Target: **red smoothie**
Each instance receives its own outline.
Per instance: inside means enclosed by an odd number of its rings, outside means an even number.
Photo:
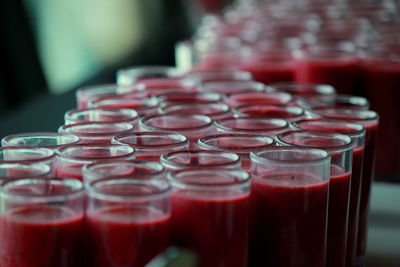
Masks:
[[[252,217],[250,251],[250,266],[279,266],[286,267],[290,266],[309,267],[316,266],[321,267],[325,266],[328,193],[329,183],[320,178],[302,173],[284,173],[269,175],[253,180],[252,193]]]
[[[123,95],[119,95],[115,96],[103,97],[92,102],[89,102],[89,107],[94,108],[115,108],[122,109],[120,108],[132,109],[136,110],[142,116],[146,115],[155,114],[158,105],[158,101],[154,98],[136,97],[127,96]]]
[[[279,62],[283,58],[274,59],[269,57],[263,58],[257,58],[253,60],[255,61],[250,61],[240,66],[240,69],[250,72],[252,75],[254,80],[265,84],[276,83],[274,82],[293,81],[293,65],[291,61],[285,62]],[[278,60],[278,62],[275,61]]]
[[[247,105],[241,106],[235,109],[234,108],[234,113],[240,116],[260,116],[270,118],[278,118],[287,120],[292,121],[301,119],[305,116],[304,111],[302,108],[290,106],[269,105],[257,104]]]
[[[240,59],[238,56],[237,51],[222,51],[220,48],[219,51],[208,51],[204,53],[198,63],[193,67],[195,71],[212,71],[233,70],[237,70],[240,63]]]
[[[222,81],[220,82],[205,82],[200,88],[201,91],[206,92],[216,92],[222,94],[245,93],[264,92],[266,88],[264,84],[258,82],[252,81]]]
[[[331,85],[336,89],[338,93],[347,94],[352,94],[355,86],[358,69],[357,60],[355,57],[341,58],[338,54],[338,57],[331,57],[311,59],[306,58],[296,59],[294,64],[295,68],[294,75],[294,80],[297,82],[307,82],[312,83],[327,84]]]
[[[289,94],[281,92],[274,93],[258,92],[248,92],[244,93],[237,93],[227,94],[227,96],[224,100],[225,103],[231,107],[236,107],[248,104],[254,104],[277,105],[286,105],[292,100],[292,96]]]
[[[400,87],[400,62],[391,62],[388,60],[366,59],[361,65],[363,84],[366,96],[370,101],[372,109],[379,113],[380,117],[380,137],[377,144],[376,171],[383,179],[399,179],[394,177],[400,173],[400,142],[399,138],[400,130],[400,110],[398,106],[400,95],[399,89]]]
[[[378,126],[377,122],[372,124],[364,125],[366,129],[366,136],[364,157],[364,161],[362,173],[362,182],[360,197],[359,223],[358,227],[357,250],[357,257],[364,255],[366,250],[367,234],[367,224],[369,207],[369,203],[371,187],[372,182],[374,175],[374,167],[375,157],[377,145],[376,146],[378,131]]]
[[[76,179],[82,181],[83,177],[82,172],[82,168],[84,165],[84,163],[80,164],[73,164],[66,166],[59,167],[55,169],[55,177],[64,178],[71,178]]]
[[[362,181],[362,173],[364,153],[364,147],[357,148],[353,148],[353,161],[352,166],[351,189],[349,210],[348,227],[347,241],[346,262],[346,266],[351,266],[353,261],[355,261],[356,243],[358,232],[359,217],[360,203],[360,196]]]
[[[296,127],[306,130],[315,130],[340,133],[345,134],[349,134],[353,141],[353,152],[352,171],[350,189],[349,215],[348,218],[347,242],[346,257],[346,264],[351,265],[350,263],[355,261],[355,257],[356,241],[358,229],[358,222],[360,201],[361,179],[363,163],[364,147],[364,143],[360,144],[360,140],[362,131],[362,126],[358,126],[355,124],[349,124],[340,122],[336,122],[323,119],[317,120],[305,120],[296,122]]]
[[[137,154],[135,157],[135,159],[140,160],[155,162],[160,162],[160,156],[162,155],[158,154]]]
[[[357,257],[360,257],[365,254],[366,249],[367,231],[367,222],[369,202],[371,186],[374,175],[374,167],[376,146],[378,131],[379,117],[375,112],[371,111],[350,110],[342,109],[325,109],[315,110],[315,113],[323,117],[332,119],[355,122],[363,125],[366,128],[364,155],[364,160],[362,170],[360,197],[359,217],[357,241]]]
[[[195,114],[163,114],[159,115],[149,116],[142,118],[139,122],[139,130],[147,132],[159,132],[178,133],[185,136],[189,139],[189,149],[195,149],[197,140],[202,137],[206,136],[214,132],[214,125],[213,121],[210,116]]]
[[[332,164],[330,169],[329,190],[328,224],[327,246],[326,265],[334,267],[345,266],[345,262],[347,238],[348,218],[350,185],[351,177],[351,173],[346,173],[340,168]]]
[[[90,266],[97,267],[124,266],[125,267],[143,267],[156,256],[164,251],[169,246],[169,227],[170,217],[154,209],[134,207],[117,206],[112,208],[107,208],[94,212],[88,212],[86,222],[87,248],[88,252],[87,257]]]
[[[0,218],[0,267],[41,267],[45,266],[70,267],[75,267],[80,266],[83,222],[83,216],[77,214],[71,210],[54,206],[42,206],[38,207],[28,207],[13,210],[4,214]]]
[[[172,225],[173,241],[175,245],[191,250],[198,255],[199,263],[198,267],[220,267],[224,266],[235,267],[247,267],[247,262],[249,206],[249,194],[238,193],[239,195],[234,192],[230,196],[226,196],[226,192],[222,191],[220,196],[212,194],[208,191],[201,192],[188,190],[180,190],[172,194]]]
[[[143,86],[145,90],[149,96],[156,96],[162,94],[173,92],[196,92],[197,90],[193,82],[181,78],[171,77],[166,78],[157,78],[145,79],[138,81],[138,86]]]

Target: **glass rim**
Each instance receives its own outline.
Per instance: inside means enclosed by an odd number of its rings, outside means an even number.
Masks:
[[[40,171],[40,173],[31,174],[20,176],[2,177],[2,179],[0,179],[0,185],[9,180],[15,180],[29,178],[42,178],[49,177],[52,173],[52,168],[47,164],[40,162],[31,163],[23,162],[0,162],[0,169],[14,168],[17,169],[24,167],[21,169],[28,169],[36,171]],[[1,190],[1,185],[0,188]]]
[[[288,113],[292,114],[297,117],[297,116],[301,116],[305,115],[305,111],[303,108],[296,106],[279,105],[269,104],[247,104],[232,108],[233,113],[235,113],[240,116],[243,115],[250,115],[240,110],[243,109],[254,107],[265,107],[270,108],[276,110],[288,111]],[[260,117],[264,117],[268,115],[260,115],[256,114],[258,115],[252,115],[250,116]]]
[[[272,83],[268,85],[276,90],[276,91],[281,92],[289,92],[292,94],[297,95],[296,93],[296,89],[301,88],[307,87],[310,88],[314,88],[317,90],[316,93],[320,93],[323,95],[335,95],[336,91],[334,87],[330,85],[326,84],[311,83],[301,82],[275,82],[277,83]],[[282,87],[287,89],[286,90],[282,89]]]
[[[340,108],[324,107],[318,108],[313,109],[312,112],[322,117],[337,120],[360,121],[366,122],[367,121],[378,121],[379,119],[379,115],[377,112],[370,110],[362,110],[354,108]],[[343,115],[341,116],[349,115],[353,117],[338,117],[335,115]]]
[[[151,115],[144,117],[139,120],[139,127],[151,131],[191,131],[199,129],[203,129],[211,127],[213,125],[214,121],[211,117],[206,115],[200,114],[176,114],[170,113],[172,114],[165,113],[167,114],[161,114]],[[188,118],[199,119],[206,122],[201,125],[197,126],[185,127],[174,128],[158,127],[150,125],[149,126],[146,122],[150,121],[150,120],[159,118],[162,117],[169,117],[184,118]]]
[[[81,87],[76,91],[76,95],[79,96],[89,96],[96,95],[96,93],[93,94],[92,90],[93,91],[98,91],[96,90],[102,91],[104,90],[108,92],[116,92],[118,89],[118,85],[116,84],[111,83],[107,84],[92,85]]]
[[[338,103],[348,103],[352,105],[354,105],[354,107],[362,107],[369,108],[370,104],[367,98],[359,96],[350,95],[342,94],[336,94],[332,95],[324,95],[316,96],[312,99],[314,103],[315,101],[317,106],[311,109],[318,108],[318,104],[322,105],[327,102],[329,102],[332,98],[332,102],[336,102],[334,101],[337,100],[343,101]]]
[[[265,99],[278,99],[278,101],[284,101],[281,105],[287,104],[288,103],[293,100],[293,96],[287,92],[279,91],[270,92],[266,91],[256,91],[252,92],[246,91],[248,92],[236,92],[228,93],[224,95],[224,100],[233,102],[246,103],[246,102],[237,101],[234,96],[247,95],[252,94],[265,96]],[[270,97],[272,98],[267,98]]]
[[[66,145],[61,147],[56,150],[56,152],[57,156],[62,158],[65,159],[82,161],[91,162],[94,160],[98,161],[99,160],[105,160],[124,159],[133,156],[135,152],[134,148],[130,146],[117,144],[95,143],[80,143],[82,144]],[[97,148],[110,150],[112,148],[116,149],[117,148],[121,148],[129,150],[131,150],[126,153],[121,155],[115,156],[88,157],[76,156],[67,155],[65,154],[66,150],[72,149],[76,149],[81,150],[87,147],[91,149],[95,149]]]
[[[8,181],[4,183],[0,192],[0,193],[4,199],[10,198],[21,201],[26,200],[30,202],[39,202],[39,203],[44,201],[51,202],[65,201],[73,199],[82,197],[84,188],[82,182],[76,179],[70,178],[64,178],[52,177],[50,178],[26,178]],[[69,186],[74,190],[66,193],[65,192],[61,193],[51,196],[33,195],[25,196],[7,191],[14,186],[19,186],[28,184],[32,184],[35,182],[41,182],[41,184],[50,185],[48,186],[61,184]]]
[[[128,75],[131,76],[137,74],[141,74],[151,72],[149,73],[154,74],[163,73],[175,75],[179,75],[183,74],[174,66],[164,65],[141,65],[139,66],[132,66],[119,69],[116,74],[118,80],[119,77]],[[134,78],[139,78],[142,76],[134,76]]]
[[[266,147],[264,148],[274,145],[274,141],[271,137],[249,134],[243,134],[227,133],[225,134],[219,134],[206,136],[199,139],[198,138],[197,144],[200,148],[208,150],[231,151],[236,151],[231,153],[248,153],[250,148],[252,150],[257,148]],[[264,144],[259,146],[218,146],[212,145],[205,143],[209,140],[213,140],[227,138],[244,138],[255,139],[260,140],[264,142]]]
[[[16,139],[21,139],[23,140],[35,138],[39,139],[40,137],[53,138],[51,139],[62,137],[66,137],[70,139],[73,139],[71,143],[62,144],[58,145],[16,145],[14,146],[23,147],[42,147],[46,148],[55,149],[61,146],[75,144],[79,143],[82,140],[77,136],[69,133],[47,132],[28,132],[24,133],[20,133],[9,135],[3,138],[1,144],[5,147],[10,147],[15,145],[12,145],[12,140]]]
[[[229,76],[231,75],[235,78],[239,78],[239,81],[243,80],[244,81],[249,80],[250,82],[252,78],[252,74],[250,72],[241,70],[221,70],[217,71],[203,70],[204,71],[198,70],[194,70],[196,71],[189,72],[184,75],[188,77],[189,78],[197,79],[201,82],[203,82],[203,79],[210,79],[213,77],[220,75],[225,75]],[[236,79],[232,80],[236,82]]]
[[[67,111],[64,116],[65,121],[70,120],[74,121],[73,123],[69,123],[68,125],[86,122],[92,122],[96,123],[99,122],[103,122],[105,121],[91,120],[78,120],[75,118],[72,116],[89,115],[93,112],[109,112],[116,114],[120,114],[130,116],[130,117],[125,119],[121,119],[110,121],[106,121],[109,122],[115,123],[124,122],[130,122],[135,120],[139,118],[139,114],[138,113],[135,109],[121,108],[94,107],[96,108],[74,109],[72,109]]]
[[[214,87],[218,88],[223,87],[231,87],[238,88],[245,87],[244,90],[253,90],[257,92],[263,92],[265,88],[265,84],[256,81],[250,80],[248,81],[217,81],[203,82],[200,87],[202,88],[206,88],[213,89],[209,87]]]
[[[286,146],[293,147],[302,147],[318,149],[324,150],[330,152],[328,153],[342,152],[350,150],[353,148],[353,142],[349,136],[342,134],[335,133],[329,132],[316,131],[304,130],[294,130],[288,131],[277,135],[276,140],[279,144]],[[284,137],[293,134],[304,134],[309,135],[314,137],[329,138],[339,140],[344,143],[343,144],[331,146],[324,147],[314,146],[316,145],[311,146],[294,144],[289,143],[283,140]]]
[[[46,161],[50,161],[54,159],[56,155],[56,153],[52,150],[48,148],[42,147],[37,147],[15,146],[12,146],[8,147],[0,147],[0,153],[7,150],[12,151],[19,151],[24,152],[22,151],[33,152],[37,152],[38,156],[43,156],[41,157],[29,159],[15,159],[11,160],[5,159],[1,159],[0,162],[9,163],[25,162],[30,163],[41,162]]]
[[[59,127],[58,131],[62,133],[71,133],[78,136],[85,137],[95,137],[114,136],[118,134],[133,131],[134,127],[131,123],[123,122],[81,122],[79,123],[71,124],[67,125],[63,125]],[[115,130],[111,131],[104,132],[100,131],[96,132],[80,132],[73,129],[76,129],[89,127],[91,126],[100,128],[103,127],[115,128]],[[122,128],[120,129],[122,130],[117,130],[118,127]]]
[[[184,135],[178,133],[170,132],[133,132],[131,133],[126,133],[117,135],[112,138],[112,143],[132,146],[136,149],[143,149],[141,150],[147,149],[149,150],[166,149],[174,148],[178,146],[189,145],[189,138]],[[166,137],[171,140],[175,140],[175,142],[166,144],[148,144],[144,145],[128,142],[121,140],[122,139],[132,137],[140,137],[143,136],[150,136],[163,138]]]
[[[189,102],[196,103],[200,103],[204,104],[209,103],[217,103],[223,100],[223,96],[221,93],[208,91],[202,92],[184,92],[186,91],[181,92],[177,91],[178,92],[169,92],[161,94],[156,96],[157,97],[160,104],[165,103],[184,103],[184,102],[177,100],[172,100],[167,98],[170,96],[178,95],[194,96],[193,100],[189,100]],[[204,96],[203,95],[207,97],[208,95],[216,99],[211,99],[209,100],[205,99],[201,99],[201,96]],[[196,100],[198,95],[199,97],[200,95],[200,100]]]
[[[168,168],[183,168],[191,166],[191,164],[187,164],[178,162],[172,160],[173,156],[181,154],[184,155],[188,154],[190,155],[197,155],[202,154],[215,156],[218,155],[223,156],[224,160],[229,158],[230,161],[211,164],[203,165],[198,164],[193,166],[195,168],[212,168],[228,166],[237,164],[240,166],[241,162],[241,158],[238,154],[230,152],[213,150],[183,150],[179,151],[174,151],[165,153],[161,155],[160,159],[160,163]]]
[[[268,149],[256,149],[250,153],[250,157],[252,162],[258,163],[262,163],[271,162],[276,164],[296,166],[297,165],[310,164],[314,163],[319,164],[326,161],[329,161],[331,158],[330,154],[322,149],[307,147],[297,147],[293,148],[292,146],[275,146]],[[320,157],[311,159],[291,160],[286,160],[262,157],[260,154],[263,153],[271,154],[278,151],[280,151],[289,153],[298,152],[306,154],[309,153],[313,154]]]
[[[284,119],[274,118],[267,118],[264,116],[252,116],[250,117],[238,117],[226,118],[215,121],[215,124],[217,128],[228,131],[242,131],[257,133],[262,131],[263,132],[267,134],[269,134],[267,132],[275,131],[280,130],[286,129],[290,126],[288,121]],[[267,121],[272,125],[275,123],[277,125],[270,128],[236,128],[230,127],[223,124],[225,122],[232,121],[236,121],[239,120],[260,121],[258,120]]]
[[[132,202],[150,200],[156,200],[164,198],[169,197],[170,192],[171,188],[170,184],[164,179],[152,179],[146,180],[127,178],[122,178],[119,177],[115,178],[106,178],[93,181],[86,186],[86,191],[89,197],[92,198],[117,202],[127,201]],[[147,195],[125,195],[121,196],[113,194],[107,194],[103,192],[100,192],[100,189],[95,187],[112,185],[116,183],[117,185],[122,184],[130,184],[138,186],[152,186],[159,185],[159,192],[147,192]]]
[[[195,114],[206,115],[211,117],[214,116],[222,115],[230,112],[232,110],[231,109],[227,104],[223,103],[190,103],[192,104],[188,104],[168,105],[164,105],[166,106],[161,105],[158,109],[159,114],[171,114],[180,112],[179,108],[183,108],[183,110],[185,110],[184,108],[189,108],[194,110],[197,108],[195,107],[201,108],[212,107],[210,106],[218,107],[222,107],[220,111],[211,113],[212,112],[206,113],[192,113]],[[174,110],[175,107],[178,110]],[[172,109],[173,110],[168,110],[168,109]]]
[[[212,190],[212,189],[216,190],[229,189],[242,188],[250,185],[251,183],[250,174],[245,171],[237,169],[222,169],[213,169],[209,170],[205,169],[186,169],[173,171],[168,173],[167,176],[169,182],[172,188],[182,188],[199,189],[203,190],[205,189]],[[195,173],[204,173],[204,177],[208,177],[223,175],[229,175],[236,179],[234,181],[227,182],[209,183],[204,183],[183,181],[179,176],[187,174],[192,174]]]
[[[351,129],[354,129],[350,132],[344,133],[339,133],[341,134],[350,136],[352,138],[360,138],[364,136],[366,132],[365,127],[361,124],[354,122],[350,121],[346,121],[334,120],[323,118],[317,118],[315,119],[304,119],[292,122],[292,125],[296,127],[301,130],[308,130],[300,127],[302,126],[298,125],[301,124],[306,123],[328,125],[332,125],[340,127],[348,127],[347,129],[353,128]],[[318,130],[316,131],[320,131],[322,130]]]
[[[301,60],[305,58],[309,61],[314,62],[325,62],[329,60],[335,59],[335,61],[345,62],[350,61],[356,63],[357,61],[357,56],[354,43],[348,40],[342,42],[347,44],[347,50],[340,47],[320,47],[320,45],[315,46],[311,47],[310,46],[294,50],[292,53],[294,60]],[[322,48],[322,50],[315,50],[315,48]],[[351,52],[350,48],[349,50],[351,44]]]
[[[146,97],[148,98],[139,97],[135,95],[123,94],[121,94],[117,95],[110,95],[97,98],[92,100],[88,102],[88,107],[91,108],[107,108],[114,109],[119,107],[113,107],[116,105],[129,103],[132,101],[137,101],[143,104],[139,107],[129,108],[127,109],[135,109],[135,110],[139,109],[143,107],[156,107],[160,104],[159,103],[158,99],[155,97]]]
[[[138,174],[128,175],[119,175],[111,173],[100,173],[96,172],[96,168],[106,167],[108,166],[117,164],[122,165],[131,165],[134,169],[136,166],[140,167],[144,166],[149,168],[153,172],[145,173],[140,174],[146,176],[155,176],[160,175],[164,173],[165,169],[161,163],[141,160],[135,159],[131,159],[129,160],[103,160],[90,163],[83,166],[82,171],[83,175],[96,175],[100,177],[99,179],[110,178],[135,178]],[[88,183],[93,182],[92,180]]]
[[[162,89],[163,90],[168,90],[172,88],[177,92],[180,92],[186,90],[190,87],[195,87],[197,84],[197,82],[184,76],[173,76],[171,77],[149,77],[145,79],[137,81],[136,85],[144,89],[142,90],[149,91]],[[155,86],[156,85],[149,85],[148,82],[151,81],[156,82],[165,81],[176,82],[176,84],[166,86],[164,85],[160,87],[159,85]]]
[[[286,97],[288,99],[287,103],[288,103],[293,100],[293,96],[290,94],[285,92],[279,91],[268,92],[268,91],[254,91],[250,92],[234,92],[226,94],[225,97],[226,99],[230,99],[235,100],[230,97],[233,97],[239,95],[244,95],[253,94],[269,96],[277,96],[277,98],[282,98]],[[268,88],[273,88],[269,86],[268,86]]]

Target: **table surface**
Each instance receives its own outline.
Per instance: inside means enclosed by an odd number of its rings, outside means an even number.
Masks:
[[[369,218],[368,243],[366,261],[366,267],[400,267],[400,185],[391,183],[379,183],[377,182],[373,184],[372,190],[370,215]]]

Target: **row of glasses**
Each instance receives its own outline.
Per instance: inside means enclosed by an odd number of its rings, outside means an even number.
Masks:
[[[108,169],[104,170],[104,174],[110,174],[111,169],[132,174],[120,160],[127,160],[131,162],[133,158],[142,156],[148,159],[156,161],[161,157],[161,164],[172,169],[199,167],[211,177],[212,168],[226,165],[239,167],[252,175],[251,153],[256,149],[265,150],[275,150],[273,139],[278,135],[295,128],[284,120],[274,117],[273,113],[264,117],[230,117],[217,120],[216,124],[209,116],[199,114],[191,115],[167,112],[163,115],[155,115],[145,116],[135,119],[134,126],[125,133],[117,133],[104,144],[94,144],[89,141],[84,144],[75,145],[75,148],[67,148],[73,146],[66,146],[59,149],[57,160],[62,159],[62,152],[67,152],[66,157],[68,164],[77,164],[77,172],[79,176],[74,178],[83,180],[87,184],[85,180],[85,166],[96,165],[98,161],[114,160],[115,165],[110,161]],[[185,91],[180,94],[173,92],[152,97],[158,99],[167,98],[172,95],[172,101],[166,105],[172,107],[176,104],[182,105],[183,100],[188,100],[189,106],[194,105],[192,95],[197,101],[201,95],[199,105],[219,104],[222,99],[218,93],[212,94],[199,94]],[[290,100],[285,105],[291,105],[301,111],[304,117],[299,117],[295,121],[317,115],[308,108],[306,112],[299,106],[300,100],[306,101],[308,99],[297,96],[293,97],[286,92],[260,85],[264,88],[259,91],[243,87],[239,90],[247,90],[249,94],[258,92],[262,95],[273,97],[277,95],[282,95]],[[213,130],[196,135],[197,129],[189,119],[207,118],[207,122],[211,122]],[[210,82],[222,87],[227,92],[234,83],[225,81]],[[66,165],[60,168],[59,176],[67,176],[69,167]],[[299,256],[298,262],[311,261],[311,258]],[[275,106],[270,103],[258,103],[257,105],[268,107]],[[215,155],[224,155],[228,163],[220,162],[221,158]],[[96,156],[103,148],[106,152],[103,157]],[[208,103],[209,98],[203,98],[210,96],[219,101]],[[90,160],[79,163],[73,160],[86,158]],[[202,150],[188,151],[181,151],[190,147]],[[331,101],[325,107],[335,106],[336,101]],[[85,140],[85,134],[89,134],[87,130],[83,130],[84,134],[79,137]],[[343,218],[341,213],[339,221],[345,221],[347,226],[347,220]],[[188,121],[187,130],[182,122]],[[203,254],[200,259],[207,259],[207,255]],[[200,88],[206,88],[208,83],[204,83]],[[122,150],[125,154],[122,155],[115,153]],[[293,147],[288,150],[292,151],[298,147]],[[137,130],[145,130],[148,132],[138,132]],[[293,238],[299,233],[293,232]],[[347,168],[343,173],[349,173]],[[346,208],[342,213],[347,214]],[[224,251],[217,253],[221,256]],[[117,154],[113,158],[112,152]],[[305,244],[300,241],[299,246]],[[294,256],[296,251],[291,250]],[[233,110],[241,108],[240,105]],[[251,102],[246,104],[251,107]],[[149,120],[151,125],[146,125]],[[112,124],[109,120],[106,124]],[[327,205],[325,213],[329,209]],[[144,125],[150,127],[145,129]],[[251,135],[255,133],[259,136]],[[215,150],[219,152],[209,152]],[[164,132],[155,134],[160,131]],[[98,122],[94,124],[102,124]],[[108,144],[112,142],[114,145]],[[335,221],[331,224],[335,225]]]
[[[277,81],[291,81],[330,84],[341,94],[353,94],[366,97],[371,100],[371,108],[381,114],[381,135],[385,137],[380,140],[376,168],[377,177],[382,180],[396,181],[399,173],[398,154],[400,142],[394,141],[395,145],[390,145],[382,140],[397,140],[399,129],[398,121],[392,119],[393,114],[398,114],[396,103],[400,72],[399,65],[400,46],[399,29],[399,5],[394,1],[386,1],[294,1],[266,1],[257,4],[241,2],[228,8],[223,15],[214,15],[214,19],[206,17],[192,38],[194,58],[192,70],[204,65],[201,60],[207,55],[208,47],[211,51],[216,43],[225,43],[234,38],[238,39],[238,45],[231,47],[224,47],[225,54],[234,56],[237,62],[236,67],[232,67],[232,62],[228,63],[230,69],[245,70],[250,71],[256,80],[269,84]],[[215,41],[208,45],[198,46],[207,38]],[[214,71],[228,68],[212,66]],[[392,160],[384,159],[389,153]]]

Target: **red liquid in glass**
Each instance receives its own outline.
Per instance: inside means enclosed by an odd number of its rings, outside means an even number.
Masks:
[[[232,70],[236,70],[239,64],[240,64],[240,60],[238,59],[237,54],[235,54],[231,52],[224,52],[220,51],[214,52],[207,52],[207,54],[202,58],[201,59],[199,63],[193,67],[193,70],[198,71],[211,71]]]
[[[293,65],[290,63],[285,63],[279,64],[273,63],[264,62],[260,63],[250,63],[241,65],[241,69],[250,72],[252,75],[254,80],[262,83],[267,84],[278,82],[293,81]]]
[[[68,209],[52,206],[43,206],[39,207],[33,207],[21,208],[4,214],[0,219],[0,267],[41,267],[46,266],[53,267],[57,266],[74,267],[81,266],[81,253],[83,217]]]
[[[248,234],[249,206],[249,195],[231,196],[215,196],[216,192],[211,196],[205,192],[187,191],[175,192],[172,196],[172,226],[173,240],[175,245],[189,249],[198,255],[199,263],[198,267],[215,267],[219,266],[242,267],[247,266]],[[225,190],[222,194],[226,194]]]
[[[164,251],[169,245],[169,227],[170,217],[165,215],[158,211],[147,208],[131,207],[122,207],[121,206],[101,210],[97,212],[87,214],[87,225],[86,229],[88,254],[87,259],[89,266],[96,267],[125,266],[123,267],[143,267],[156,256]]]
[[[253,105],[255,106],[247,105],[249,106],[244,106],[237,109],[240,113],[245,114],[251,116],[264,116],[270,118],[278,118],[288,120],[292,120],[299,119],[303,117],[303,113],[295,113],[284,109],[283,105],[282,108],[277,108],[273,106],[264,105],[266,106],[258,105]]]
[[[378,145],[376,163],[376,172],[382,175],[393,176],[400,173],[400,111],[399,107],[400,91],[400,63],[396,63],[377,61],[368,61],[361,65],[362,76],[364,83],[364,88],[366,95],[370,101],[371,107],[374,110],[380,115],[380,137],[378,141]]]
[[[358,71],[358,67],[356,58],[350,58],[345,60],[325,59],[317,60],[297,59],[294,64],[295,68],[294,75],[294,79],[296,82],[300,82],[332,85],[338,93],[345,94],[352,94],[357,80]]]
[[[351,263],[355,261],[356,237],[357,239],[359,216],[360,199],[361,183],[363,163],[364,147],[353,148],[352,171],[350,189],[349,214],[348,219],[347,239],[346,258],[346,265],[351,267]],[[319,130],[331,132],[335,132],[345,134],[347,129],[344,127],[337,126],[335,127],[331,126],[317,125],[309,125],[305,124],[302,128],[306,130]],[[331,263],[335,263],[335,260]],[[339,264],[343,264],[342,262]]]
[[[327,251],[326,266],[330,266],[334,267],[345,266],[345,260],[347,239],[347,232],[348,218],[350,189],[351,173],[344,173],[343,170],[336,166],[331,166],[331,174],[329,182],[329,196],[328,219]]]
[[[135,156],[135,159],[146,161],[154,162],[158,162],[159,164],[160,159],[160,155],[154,155],[156,154],[148,155],[140,155],[140,154]]]
[[[357,249],[357,257],[364,255],[366,250],[367,234],[367,225],[368,211],[370,195],[371,186],[374,174],[374,168],[375,154],[377,145],[376,145],[378,130],[378,124],[370,124],[366,125],[364,124],[366,131],[364,158],[364,162],[362,171],[362,175],[360,199],[359,222],[358,228]]]
[[[225,101],[228,106],[232,107],[236,107],[248,104],[254,104],[277,105],[285,105],[287,104],[292,100],[288,97],[279,95],[263,93],[250,93],[250,92],[246,94],[242,93],[243,94],[233,94],[228,97]]]
[[[349,208],[348,226],[346,258],[346,266],[351,266],[355,259],[356,246],[356,242],[358,231],[359,215],[360,201],[361,183],[363,163],[364,147],[358,148],[353,148],[353,156],[352,171]]]
[[[76,164],[78,165],[73,165],[58,167],[55,170],[55,177],[64,178],[69,178],[76,179],[82,181],[83,177],[82,172],[82,168],[84,164]]]
[[[250,266],[254,267],[265,266],[280,266],[285,267],[290,266],[309,267],[316,266],[321,267],[325,266],[328,196],[328,181],[323,181],[319,178],[301,173],[290,173],[266,176],[253,181],[252,192],[252,221],[250,251]]]
[[[142,84],[145,86],[145,90],[148,92],[149,96],[153,96],[170,92],[184,91],[187,92],[196,92],[197,90],[196,88],[188,86],[184,81],[179,78],[163,78],[159,79],[155,79],[141,80],[137,83]]]

